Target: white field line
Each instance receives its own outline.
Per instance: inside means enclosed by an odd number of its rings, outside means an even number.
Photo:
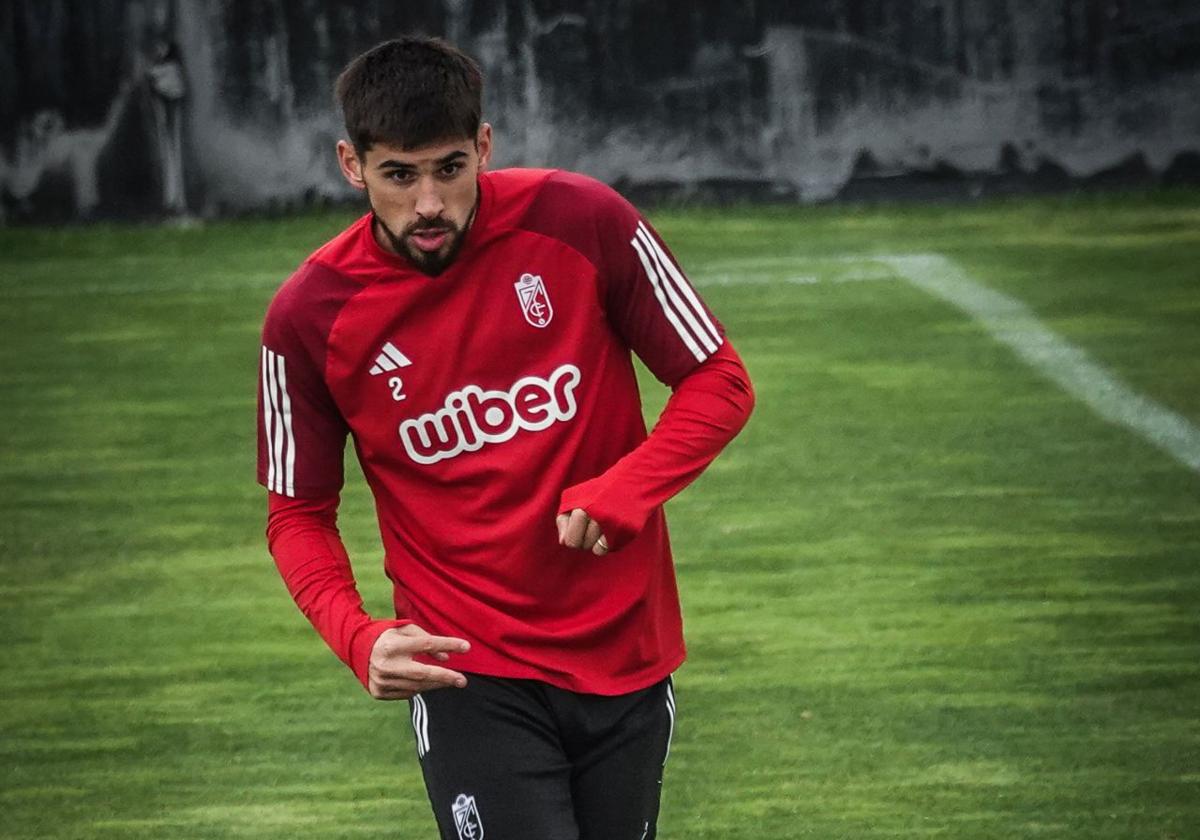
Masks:
[[[880,262],[892,266],[910,284],[956,307],[974,318],[998,341],[1008,346],[1026,363],[1109,422],[1125,426],[1194,471],[1200,472],[1200,430],[1185,417],[1136,392],[1089,358],[1085,352],[1066,341],[1043,324],[1023,302],[981,284],[947,258],[936,254],[881,257]]]
[[[837,258],[835,262],[887,265],[895,274],[891,278],[866,270],[835,278],[831,282],[892,279],[896,275],[913,286],[953,306],[977,321],[994,339],[1009,347],[1021,360],[1109,422],[1126,427],[1191,470],[1200,472],[1200,430],[1182,415],[1138,393],[1089,358],[1087,354],[1046,327],[1022,301],[981,284],[948,259],[935,253],[891,256]],[[756,263],[740,271],[730,263],[726,273],[699,275],[699,285],[732,285],[740,283],[782,282],[811,284],[819,281],[804,274],[805,280],[763,276],[762,269],[769,266]],[[774,273],[787,268],[781,260],[769,264]]]
[[[738,261],[718,261],[709,263],[703,271],[690,275],[696,286],[761,285],[783,284],[788,285],[814,285],[825,282],[836,283],[891,281],[896,279],[895,270],[874,259],[858,257],[834,257],[821,259],[827,263],[837,263],[848,266],[852,269],[826,278],[814,273],[791,273],[801,258],[795,257],[764,257]]]

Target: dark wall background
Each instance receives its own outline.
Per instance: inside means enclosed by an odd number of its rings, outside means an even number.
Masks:
[[[331,81],[350,56],[380,40],[405,31],[444,35],[478,58],[487,77],[486,116],[497,128],[499,164],[552,165],[583,170],[636,194],[805,200],[903,193],[937,195],[1051,188],[1077,183],[1121,184],[1196,181],[1200,158],[1200,0],[1129,0],[828,0],[820,4],[768,0],[343,0],[7,0],[0,4],[0,204],[3,221],[152,215],[162,210],[161,170],[146,74],[152,44],[161,37],[178,43],[188,84],[183,108],[188,210],[199,215],[343,199],[348,193],[335,170],[332,147],[341,130],[330,97]]]

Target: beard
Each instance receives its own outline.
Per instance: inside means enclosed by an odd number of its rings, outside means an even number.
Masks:
[[[408,257],[420,271],[431,276],[436,276],[443,272],[456,258],[462,246],[475,215],[478,204],[478,198],[465,224],[461,227],[451,220],[440,217],[433,219],[420,219],[408,226],[399,235],[388,227],[378,214],[374,214],[374,222],[383,233],[394,252]],[[440,248],[434,251],[425,251],[417,248],[411,239],[412,234],[425,230],[445,232],[447,238]]]

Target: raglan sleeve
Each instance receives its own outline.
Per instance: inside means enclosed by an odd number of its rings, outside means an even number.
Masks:
[[[258,481],[268,488],[267,540],[271,555],[291,597],[337,657],[347,665],[366,688],[370,654],[378,637],[388,629],[410,623],[406,620],[374,619],[364,610],[348,556],[336,525],[339,494],[343,481],[343,459],[348,430],[323,376],[324,336],[304,314],[286,285],[269,308],[263,331],[258,388]]]
[[[603,307],[611,327],[672,394],[647,439],[601,474],[564,490],[560,502],[560,514],[580,507],[602,526],[607,544],[614,552],[634,538],[655,509],[692,482],[744,426],[754,406],[754,393],[745,365],[726,337],[725,330],[697,292],[656,230],[638,211],[616,193],[608,191],[595,225],[600,246]]]
[[[658,379],[673,388],[692,370],[712,357],[725,342],[725,329],[702,299],[667,246],[648,220],[621,196],[612,191],[600,206],[596,220],[601,246],[604,307],[611,326]]]
[[[337,494],[343,485],[343,457],[348,430],[324,379],[324,336],[305,320],[292,288],[285,286],[269,307],[263,329],[258,387],[258,445],[257,478],[269,491],[292,498],[307,498]]]

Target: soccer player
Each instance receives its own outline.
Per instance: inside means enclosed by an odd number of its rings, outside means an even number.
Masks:
[[[754,399],[744,365],[652,226],[616,192],[589,178],[557,170],[488,170],[494,136],[481,117],[481,74],[472,59],[437,39],[405,38],[381,44],[353,60],[336,82],[349,138],[336,146],[341,172],[368,200],[371,211],[310,256],[277,292],[266,316],[261,354],[258,478],[269,490],[268,541],[277,566],[297,605],[375,699],[409,699],[417,753],[441,836],[450,840],[640,840],[655,836],[662,776],[676,719],[671,674],[685,658],[679,604],[662,504],[695,478],[745,423]],[[335,521],[348,434],[375,499],[396,618],[376,620],[365,613]],[[643,421],[631,351],[673,392],[649,436]]]

